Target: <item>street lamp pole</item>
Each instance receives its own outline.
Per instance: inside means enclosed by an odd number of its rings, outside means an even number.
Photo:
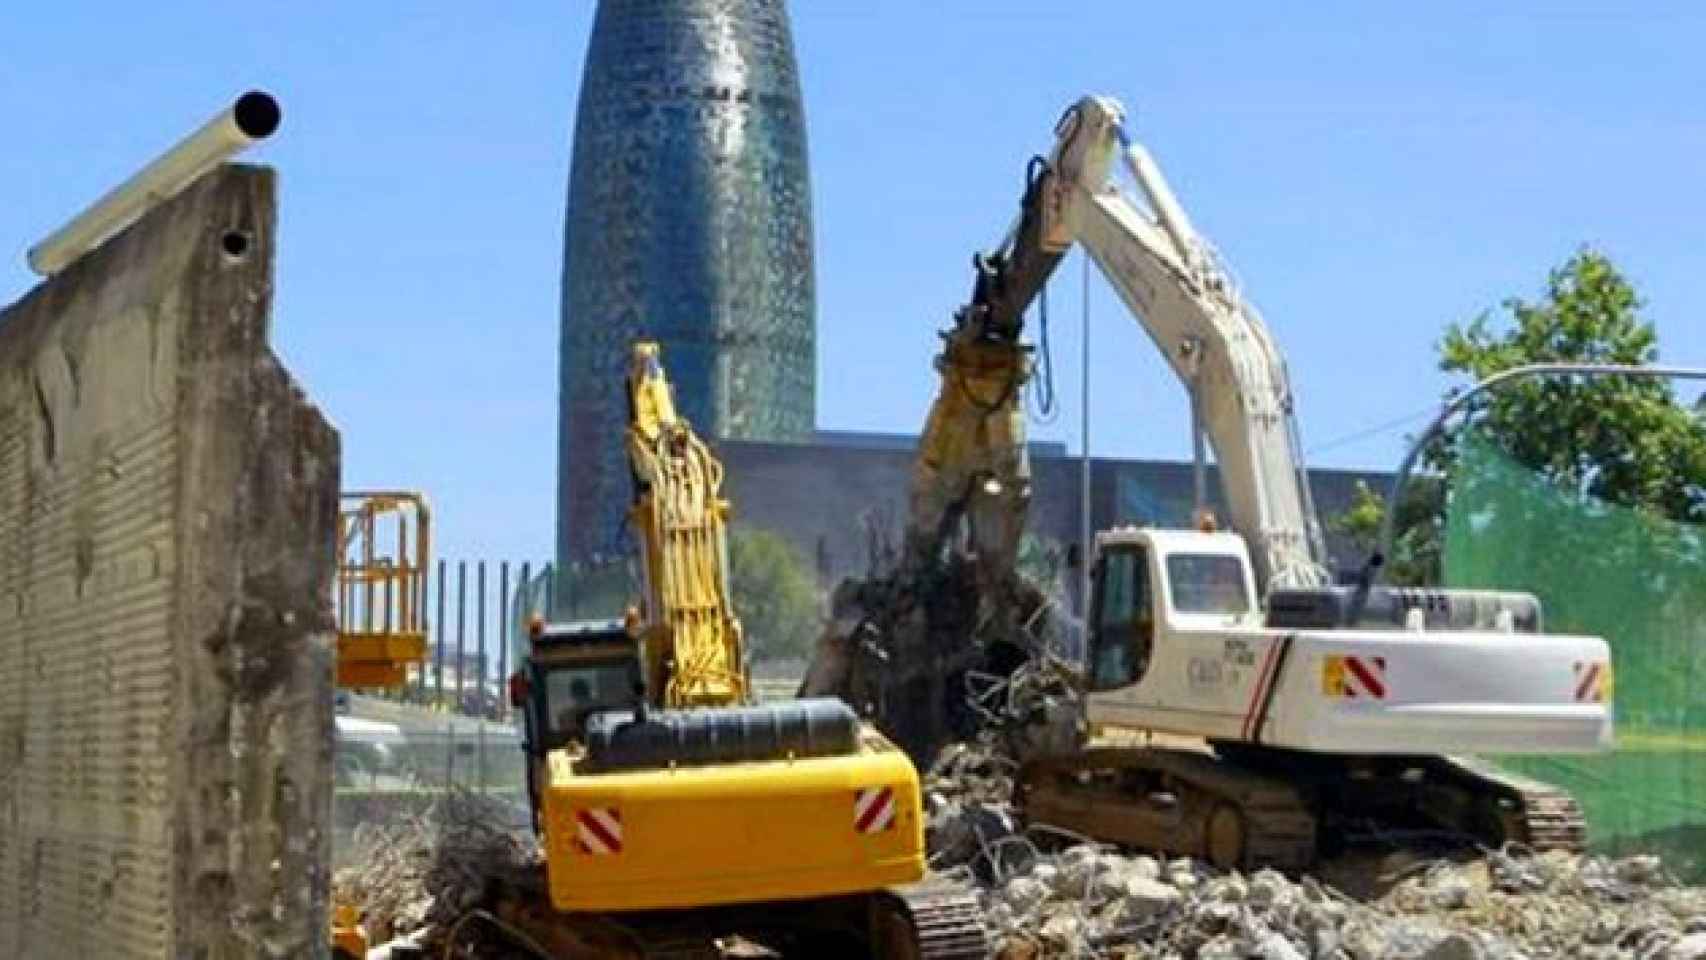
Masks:
[[[1081,418],[1080,533],[1081,537],[1079,583],[1080,612],[1085,624],[1085,637],[1088,633],[1092,551],[1090,430],[1089,424],[1090,392],[1089,362],[1090,358],[1090,259],[1088,253],[1081,251],[1082,271],[1081,310]]]
[[[1359,612],[1368,590],[1378,578],[1391,553],[1399,500],[1413,467],[1426,446],[1441,433],[1448,419],[1467,406],[1470,400],[1505,382],[1532,377],[1564,375],[1630,377],[1634,378],[1706,380],[1706,368],[1668,366],[1553,362],[1530,364],[1505,370],[1488,377],[1451,398],[1428,426],[1413,442],[1394,476],[1375,551],[1369,557],[1360,576],[1360,589],[1353,609]]]

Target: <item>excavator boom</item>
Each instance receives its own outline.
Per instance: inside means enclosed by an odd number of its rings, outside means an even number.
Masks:
[[[627,447],[635,485],[629,519],[638,536],[644,579],[643,638],[646,643],[649,688],[664,707],[723,706],[750,701],[740,622],[733,615],[727,575],[727,522],[730,504],[722,498],[723,466],[675,409],[671,389],[659,361],[657,343],[643,342],[635,345],[628,382],[630,413]]]
[[[1206,435],[1216,455],[1230,526],[1250,542],[1261,589],[1307,588],[1329,582],[1320,525],[1305,477],[1287,368],[1258,312],[1239,293],[1211,247],[1197,232],[1148,152],[1124,132],[1124,109],[1112,99],[1087,96],[1067,110],[1057,125],[1054,149],[1028,163],[1018,219],[996,250],[975,256],[972,297],[956,314],[936,363],[942,381],[925,426],[912,482],[907,533],[909,563],[915,571],[935,557],[962,518],[969,520],[969,539],[984,594],[995,592],[1012,568],[1030,500],[1030,474],[1019,391],[1030,375],[1029,348],[1022,343],[1023,319],[1072,245],[1082,246],[1156,345],[1192,397],[1196,431]],[[1143,193],[1144,204],[1127,195],[1110,178],[1121,159]]]
[[[1282,357],[1256,309],[1243,299],[1208,242],[1199,235],[1148,152],[1125,133],[1123,108],[1113,99],[1091,96],[1071,106],[1056,127],[1057,146],[1026,189],[1019,226],[993,259],[1010,265],[1006,311],[1023,310],[1060,257],[1074,244],[1082,246],[1144,329],[1192,397],[1198,430],[1206,434],[1217,460],[1230,526],[1250,543],[1261,589],[1317,586],[1328,581],[1320,529],[1303,468],[1288,372]],[[1139,204],[1112,180],[1116,160],[1122,160],[1146,200]]]

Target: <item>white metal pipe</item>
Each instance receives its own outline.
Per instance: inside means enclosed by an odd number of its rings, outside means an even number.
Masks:
[[[213,167],[275,132],[282,115],[276,100],[265,92],[249,91],[194,132],[28,251],[27,262],[39,275],[52,276],[139,219],[146,212],[183,190]]]

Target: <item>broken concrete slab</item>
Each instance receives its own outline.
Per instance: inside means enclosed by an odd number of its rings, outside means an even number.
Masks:
[[[229,166],[218,169],[0,314],[0,955],[24,957],[272,957],[321,955],[326,947],[333,728],[331,599],[340,465],[338,436],[299,390],[268,346],[276,210],[274,173],[264,168]]]

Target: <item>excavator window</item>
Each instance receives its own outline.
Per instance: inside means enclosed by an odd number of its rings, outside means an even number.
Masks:
[[[1167,556],[1167,571],[1173,608],[1179,613],[1236,615],[1249,612],[1252,605],[1247,586],[1245,565],[1240,557],[1234,554],[1177,553]]]
[[[1135,545],[1111,549],[1104,553],[1093,571],[1092,685],[1094,689],[1102,690],[1128,686],[1141,680],[1148,667],[1154,640],[1154,616],[1146,549]]]
[[[638,679],[638,663],[632,657],[615,660],[582,662],[553,665],[544,672],[542,692],[545,698],[544,717],[548,727],[548,741],[559,743],[577,740],[582,736],[587,719],[592,713],[604,710],[631,709],[635,706],[635,692]]]

